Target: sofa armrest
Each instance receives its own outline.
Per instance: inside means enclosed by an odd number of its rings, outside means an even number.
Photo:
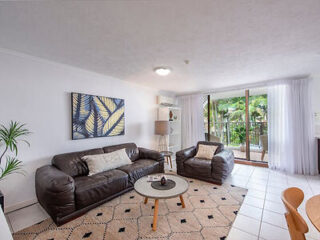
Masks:
[[[193,146],[191,147],[190,147],[186,149],[181,150],[176,153],[176,159],[177,163],[178,161],[180,162],[193,157],[196,155],[196,148],[197,147]]]
[[[74,196],[75,186],[74,179],[70,176],[61,171],[55,167],[50,165],[48,165],[37,169],[35,177],[35,183],[36,193],[38,200],[41,205],[53,219],[56,223],[58,218],[60,218],[69,214],[75,211],[75,194]]]
[[[160,162],[160,161],[164,161],[164,155],[161,153],[157,151],[144,148],[139,147],[139,158],[142,159],[150,159]]]
[[[224,149],[219,153],[214,156],[212,160],[212,177],[216,180],[222,183],[228,176],[232,171],[234,166],[234,156],[233,151],[226,149]]]
[[[177,173],[180,175],[185,176],[184,167],[184,161],[185,161],[190,158],[194,157],[196,154],[196,147],[194,146],[192,147],[178,151],[177,153],[176,151],[176,161]]]

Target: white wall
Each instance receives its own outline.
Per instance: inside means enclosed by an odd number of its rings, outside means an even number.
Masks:
[[[154,129],[154,121],[156,117],[156,96],[158,92],[153,89],[144,87],[87,71],[25,55],[0,49],[0,124],[7,124],[11,120],[19,121],[26,124],[33,133],[28,139],[31,144],[30,148],[24,145],[20,145],[19,159],[25,163],[26,176],[12,175],[0,183],[0,189],[5,195],[5,203],[7,211],[35,201],[34,175],[37,167],[50,163],[53,155],[61,153],[82,150],[131,141],[140,146],[153,148],[155,144]],[[81,140],[71,140],[71,92],[78,92],[125,99],[125,136],[111,137]]]

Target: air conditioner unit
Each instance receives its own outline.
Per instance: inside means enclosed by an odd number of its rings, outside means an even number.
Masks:
[[[165,106],[172,106],[176,105],[176,101],[175,98],[171,97],[163,96],[159,95],[158,97],[157,95],[157,104]]]

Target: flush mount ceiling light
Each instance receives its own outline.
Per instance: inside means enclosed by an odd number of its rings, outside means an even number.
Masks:
[[[158,67],[154,69],[154,72],[159,75],[162,76],[166,76],[171,73],[171,69],[167,67]]]

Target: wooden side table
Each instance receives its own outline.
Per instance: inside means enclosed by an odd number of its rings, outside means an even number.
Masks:
[[[160,151],[162,152],[159,152],[163,154],[165,158],[167,163],[171,162],[170,163],[170,166],[172,170],[172,160],[171,156],[173,155],[173,152],[169,151]]]

